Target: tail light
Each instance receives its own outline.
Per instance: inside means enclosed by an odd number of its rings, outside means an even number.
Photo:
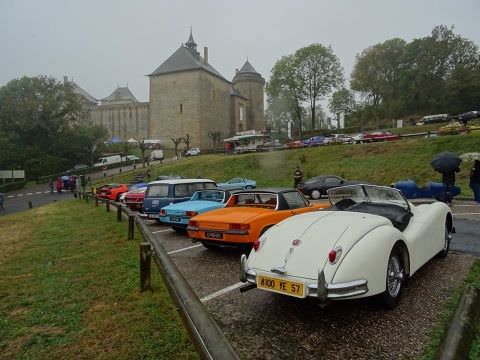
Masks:
[[[261,244],[259,240],[256,240],[253,244],[253,248],[255,251],[256,253],[259,249]]]
[[[199,223],[198,221],[194,221],[190,220],[189,222],[189,226],[194,227],[199,227]]]
[[[187,217],[192,217],[198,215],[198,212],[194,211],[186,211],[185,214]]]
[[[328,259],[331,265],[336,264],[339,260],[341,256],[342,252],[342,248],[340,247],[336,247],[336,248],[331,250],[328,255]]]
[[[232,230],[248,230],[250,229],[250,225],[248,224],[237,224],[233,223],[235,224],[229,224],[229,229]]]
[[[161,209],[159,213],[159,214],[164,216],[165,214],[166,216],[166,211],[163,209]]]

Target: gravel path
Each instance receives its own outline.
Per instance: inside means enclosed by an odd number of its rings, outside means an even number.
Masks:
[[[335,302],[322,310],[314,300],[300,300],[255,289],[240,295],[237,290],[208,303],[207,307],[243,359],[289,359],[294,358],[315,359],[411,359],[420,357],[427,346],[429,332],[438,324],[440,315],[446,302],[462,282],[475,257],[468,255],[450,253],[446,259],[433,259],[415,274],[406,284],[405,290],[399,306],[391,311],[382,310],[372,299],[341,301]]]

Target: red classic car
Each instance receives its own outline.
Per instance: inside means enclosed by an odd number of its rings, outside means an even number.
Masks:
[[[375,132],[368,133],[364,135],[363,140],[365,142],[388,141],[391,141],[400,139],[400,136],[387,131],[386,132],[382,131],[377,131]]]
[[[308,146],[302,141],[294,141],[286,144],[287,148],[289,149],[302,148]]]
[[[119,201],[120,199],[121,194],[128,191],[128,184],[108,184],[100,187],[96,189],[96,194],[99,198],[108,199],[114,201]]]
[[[147,187],[143,187],[141,188],[135,189],[126,193],[124,199],[124,203],[125,203],[127,207],[134,211],[142,211],[143,199],[144,201],[145,194]]]

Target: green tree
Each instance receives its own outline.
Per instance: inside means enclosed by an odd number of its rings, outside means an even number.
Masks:
[[[77,162],[89,162],[92,146],[106,134],[101,128],[84,125],[80,123],[83,113],[83,104],[81,98],[74,92],[71,84],[58,82],[54,78],[43,76],[36,77],[24,77],[11,81],[0,89],[0,132],[2,136],[3,147],[0,153],[0,167],[21,168],[26,169],[28,178],[33,178],[50,173],[61,171]]]
[[[343,82],[343,70],[337,57],[334,53],[331,47],[326,47],[320,44],[313,44],[296,51],[295,55],[296,76],[300,78],[300,83],[304,85],[302,89],[303,97],[308,101],[311,129],[315,129],[317,120],[316,111],[318,102],[331,92],[333,88],[339,87]]]
[[[378,117],[383,115],[382,111],[398,99],[402,93],[402,78],[404,67],[404,61],[406,49],[406,42],[398,37],[367,48],[357,55],[351,77],[350,85],[352,90],[358,91],[366,102],[371,105],[379,111]],[[401,111],[397,107],[392,111]],[[399,114],[387,114],[393,116]]]
[[[292,55],[287,55],[278,60],[272,69],[271,74],[271,79],[266,86],[266,92],[269,98],[268,103],[276,106],[270,106],[270,110],[274,113],[274,116],[287,116],[291,118],[293,126],[298,131],[300,138],[302,135],[304,109],[301,103],[305,100],[303,79],[297,76],[296,71],[296,58]]]
[[[329,103],[329,108],[332,114],[334,114],[338,123],[340,117],[342,113],[345,117],[355,110],[355,101],[353,93],[345,88],[343,88],[333,93]]]

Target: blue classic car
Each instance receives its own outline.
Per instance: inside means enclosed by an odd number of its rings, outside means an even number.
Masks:
[[[394,187],[402,192],[404,196],[408,199],[421,198],[434,198],[438,200],[442,200],[444,196],[444,184],[437,182],[430,182],[426,183],[424,187],[418,187],[416,183],[412,180],[408,179],[408,180],[399,181],[394,184]],[[459,186],[454,186],[452,196],[456,196],[460,194],[461,190]]]
[[[159,218],[160,222],[171,227],[176,230],[185,230],[191,217],[205,212],[223,207],[232,193],[228,190],[216,189],[207,189],[205,190],[197,191],[191,198],[190,200],[165,206],[160,211],[160,216]]]
[[[222,183],[218,183],[217,186],[220,189],[228,190],[237,189],[251,189],[256,188],[256,181],[254,180],[243,178],[234,178]]]

